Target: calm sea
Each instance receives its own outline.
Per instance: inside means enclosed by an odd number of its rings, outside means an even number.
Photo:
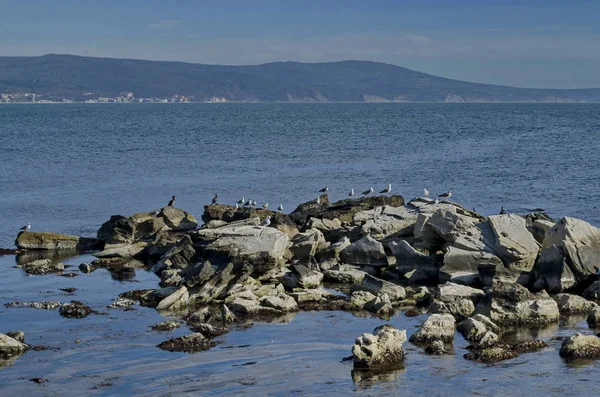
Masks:
[[[600,105],[350,104],[186,104],[74,105],[0,105],[0,247],[12,246],[18,227],[30,221],[34,229],[91,236],[111,214],[126,214],[163,207],[174,194],[179,206],[199,216],[216,191],[223,202],[233,203],[243,196],[291,211],[298,203],[315,198],[319,189],[328,185],[333,199],[344,198],[351,187],[360,192],[372,186],[379,191],[391,182],[394,191],[410,198],[420,195],[424,186],[436,194],[452,189],[453,199],[484,214],[496,214],[501,206],[519,213],[542,206],[554,217],[572,215],[600,225],[600,166]],[[560,337],[578,332],[591,333],[582,317],[573,317],[541,330],[518,330],[513,340],[542,339],[551,345],[544,350],[490,366],[464,360],[466,341],[457,333],[452,356],[428,356],[408,342],[405,369],[367,380],[353,375],[351,362],[344,362],[356,337],[386,322],[381,319],[356,317],[347,312],[303,312],[282,317],[272,324],[250,323],[217,339],[222,344],[206,352],[191,354],[163,352],[154,346],[164,340],[192,332],[186,327],[162,334],[148,327],[165,319],[156,310],[137,306],[130,312],[106,308],[119,293],[136,288],[157,288],[158,277],[143,268],[112,275],[104,268],[87,275],[77,272],[77,264],[94,259],[90,255],[63,259],[79,277],[29,276],[16,267],[13,255],[0,257],[0,332],[23,330],[29,343],[58,349],[28,352],[13,362],[0,362],[0,395],[30,396],[135,395],[370,396],[374,395],[447,396],[599,395],[597,379],[600,362],[569,363],[559,359]],[[9,301],[80,300],[99,312],[81,320],[61,318],[57,311],[4,307]],[[427,315],[411,318],[400,313],[389,322],[411,335]],[[78,288],[72,296],[60,290],[65,287]],[[39,385],[28,380],[39,377],[48,381]]]
[[[0,246],[12,246],[17,228],[30,221],[34,229],[91,236],[111,214],[128,214],[164,207],[172,195],[177,195],[177,205],[199,216],[216,191],[223,203],[233,203],[243,196],[291,211],[301,202],[315,198],[320,187],[329,186],[332,199],[343,199],[349,190],[383,189],[390,182],[395,192],[410,198],[420,195],[424,186],[436,194],[452,189],[455,200],[486,215],[497,213],[501,206],[516,213],[540,207],[557,217],[570,214],[600,225],[600,166],[600,105],[528,104],[136,104],[96,105],[76,104],[68,105],[0,105]]]

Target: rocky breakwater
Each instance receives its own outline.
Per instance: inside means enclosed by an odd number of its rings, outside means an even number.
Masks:
[[[472,345],[473,352],[466,358],[484,362],[497,361],[545,346],[539,341],[529,341],[524,345],[508,345],[503,342],[504,331],[516,326],[538,327],[558,322],[559,316],[575,312],[592,315],[597,306],[566,295],[551,297],[555,292],[583,293],[588,299],[597,300],[600,296],[595,256],[600,248],[600,230],[582,221],[566,218],[557,223],[542,214],[519,215],[507,214],[484,217],[453,202],[416,199],[406,204],[402,196],[380,196],[329,202],[327,195],[300,205],[290,214],[249,207],[241,208],[218,204],[206,206],[200,227],[192,214],[178,208],[166,207],[157,212],[111,217],[96,234],[104,249],[95,254],[99,259],[86,268],[123,265],[139,259],[159,277],[159,288],[132,292],[123,296],[183,320],[193,332],[189,336],[165,342],[160,348],[178,351],[197,351],[214,346],[213,339],[249,318],[270,321],[288,321],[298,310],[344,310],[387,318],[406,308],[417,314],[429,312],[430,316],[409,340],[433,354],[451,353],[456,327]],[[395,365],[404,355],[401,349],[407,333],[385,327],[357,340],[354,355],[356,368],[379,369]]]

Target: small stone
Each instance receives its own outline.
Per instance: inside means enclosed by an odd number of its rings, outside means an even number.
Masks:
[[[89,307],[80,302],[76,301],[71,301],[71,303],[63,304],[60,308],[59,313],[62,317],[71,318],[83,318],[88,316],[92,311]]]
[[[181,322],[172,320],[168,320],[151,326],[151,329],[155,331],[171,331],[181,326]]]

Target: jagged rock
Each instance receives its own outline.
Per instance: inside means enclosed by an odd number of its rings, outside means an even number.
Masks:
[[[401,363],[405,355],[403,345],[406,341],[406,331],[396,329],[392,326],[387,324],[374,329],[373,334],[364,334],[356,339],[355,344],[352,349],[354,369],[377,371],[383,371],[397,368]]]
[[[489,216],[488,221],[494,234],[494,242],[492,248],[495,254],[501,259],[505,266],[509,268],[528,272],[532,270],[538,254],[539,246],[531,233],[527,230],[524,218],[513,214]]]
[[[448,302],[443,302],[438,300],[434,300],[431,304],[429,309],[429,313],[436,314],[436,313],[443,314],[450,314],[458,318],[462,318],[470,316],[475,310],[475,306],[472,300],[467,298],[463,298],[454,301]]]
[[[192,331],[201,333],[207,338],[213,338],[218,336],[223,335],[229,331],[227,327],[222,326],[218,326],[207,323],[195,323],[193,324],[189,324]]]
[[[440,248],[444,241],[428,223],[430,215],[419,213],[414,226],[414,236],[415,240],[413,245],[415,248],[422,249],[432,252],[436,251]]]
[[[186,286],[182,286],[171,294],[161,299],[156,307],[156,310],[160,310],[171,311],[179,310],[187,306],[189,303],[190,294]]]
[[[105,244],[132,243],[134,240],[134,221],[127,217],[119,215],[114,215],[101,226],[97,233],[97,238]]]
[[[231,263],[215,273],[212,277],[201,285],[193,288],[190,294],[190,300],[200,303],[210,302],[217,299],[223,299],[227,294],[229,288],[248,279],[253,270],[252,266],[241,264],[233,265],[235,264]]]
[[[51,273],[55,273],[63,271],[65,269],[64,264],[60,263],[54,263],[49,259],[42,259],[21,265],[17,265],[18,267],[22,267],[25,272],[29,274],[36,275],[43,275]]]
[[[402,300],[406,297],[406,293],[403,287],[367,274],[362,280],[361,284],[356,284],[351,287],[351,293],[355,291],[367,291],[377,296],[386,293],[391,301],[397,301]]]
[[[53,310],[58,309],[61,305],[61,303],[57,301],[41,301],[37,302],[14,302],[6,303],[4,306],[8,308],[31,308],[47,310]]]
[[[177,231],[184,231],[193,230],[197,228],[198,224],[197,220],[192,214],[180,209],[171,206],[167,206],[162,208],[159,215],[163,220],[165,224],[170,230]]]
[[[351,293],[350,298],[350,303],[360,309],[362,309],[368,302],[373,301],[376,297],[375,295],[367,291],[355,291]]]
[[[191,288],[203,283],[212,277],[215,273],[215,269],[209,261],[205,261],[186,267],[183,275],[185,285]]]
[[[221,256],[227,256],[234,264],[245,263],[252,265],[255,271],[260,273],[264,273],[273,268],[283,265],[286,262],[284,256],[288,247],[289,239],[286,234],[272,227],[262,227],[246,225],[233,228],[229,223],[228,225],[222,228],[210,229],[205,229],[194,232],[197,237],[204,238],[208,236],[205,230],[210,230],[213,236],[217,238],[205,247],[205,252],[210,255]],[[226,233],[221,229],[227,228]]]
[[[341,251],[342,251],[346,248],[351,245],[350,239],[346,237],[342,237],[339,241],[317,252],[317,257],[322,261],[326,259],[339,259]]]
[[[342,229],[342,223],[338,218],[331,219],[313,218],[309,218],[306,226],[310,229],[315,229],[319,230],[323,234],[326,241],[335,241],[338,239],[332,239],[332,235],[336,234],[336,230]]]
[[[298,310],[298,305],[294,299],[287,295],[284,294],[276,296],[265,296],[259,299],[260,305],[264,307],[271,308],[284,312],[292,312]]]
[[[589,300],[596,301],[600,301],[600,280],[594,282],[583,292],[582,296],[587,299]]]
[[[194,333],[180,337],[170,339],[159,344],[157,347],[163,350],[174,352],[183,352],[192,353],[210,349],[210,348],[215,346],[217,343],[210,340],[200,333]]]
[[[465,354],[464,357],[465,359],[482,363],[493,363],[517,357],[517,354],[511,350],[501,346],[486,348]]]
[[[96,267],[88,263],[81,263],[79,266],[79,270],[83,273],[89,274],[95,270],[96,270]]]
[[[22,331],[15,331],[11,332],[7,332],[6,334],[7,336],[12,338],[19,342],[24,343],[25,343],[25,333]]]
[[[71,318],[83,318],[88,316],[92,311],[89,307],[80,302],[76,301],[71,301],[71,303],[67,303],[60,306],[59,313],[62,317]]]
[[[156,307],[160,301],[171,295],[179,289],[176,287],[167,287],[154,290],[138,290],[130,291],[126,293],[120,295],[120,297],[124,297],[136,300],[139,299],[140,305],[148,307]]]
[[[588,316],[586,319],[588,326],[592,328],[596,328],[600,327],[600,307],[598,306],[594,306],[596,307],[591,308]]]
[[[106,307],[111,308],[127,308],[132,306],[136,304],[137,303],[133,300],[127,298],[123,298],[119,297],[120,298],[113,299],[113,303],[112,303]]]
[[[526,288],[518,284],[512,284],[499,282],[494,284],[488,293],[484,296],[476,307],[476,312],[487,316],[495,323],[501,325],[515,325],[519,324],[534,325],[544,325],[558,321],[559,315],[558,307],[555,301],[544,291],[534,294],[530,293]]]
[[[0,333],[0,359],[5,360],[23,354],[29,347],[25,344],[7,335]]]
[[[181,326],[181,322],[172,320],[168,320],[151,326],[151,329],[157,331],[171,331]]]
[[[357,284],[361,283],[367,274],[366,272],[360,270],[352,269],[347,270],[327,270],[323,272],[324,278],[326,281],[341,284]]]
[[[183,279],[182,276],[183,271],[180,269],[167,269],[162,271],[160,275],[161,279],[159,286],[163,287],[174,286],[176,287],[181,285]]]
[[[376,196],[346,199],[338,201],[334,203],[330,203],[327,195],[320,196],[321,204],[316,204],[315,200],[301,204],[289,215],[297,225],[302,225],[306,224],[309,218],[338,219],[342,222],[351,222],[354,214],[358,212],[372,209],[379,206],[401,207],[404,206],[404,198],[398,195],[388,196]]]
[[[502,265],[501,260],[493,254],[482,251],[469,251],[451,246],[448,247],[444,256],[444,264],[439,270],[439,276],[440,282],[444,282],[451,281],[457,283],[468,285],[473,285],[478,281],[479,275],[478,266],[488,264]]]
[[[458,208],[454,207],[449,207],[445,208],[441,208],[433,213],[426,224],[433,229],[436,233],[446,241],[452,243],[456,241],[459,236],[464,235],[477,224],[482,221],[478,218],[473,216],[469,213],[462,211]]]
[[[131,216],[130,218],[133,222],[133,241],[148,240],[154,239],[159,232],[170,229],[165,224],[165,222],[160,213],[158,216],[151,213],[146,212],[144,213],[138,213]]]
[[[361,235],[370,235],[375,239],[380,240],[393,235],[402,236],[408,236],[413,234],[414,226],[417,218],[417,214],[403,206],[399,207],[385,206],[381,207],[376,207],[372,210],[362,211],[353,215],[353,222],[357,224],[361,224]]]
[[[41,250],[72,250],[83,251],[95,249],[101,244],[97,239],[66,235],[48,232],[32,232],[28,231],[19,233],[15,241],[15,244],[18,249]]]
[[[556,222],[543,214],[528,214],[525,218],[527,224],[527,228],[534,237],[537,242],[541,245],[542,244],[547,232],[553,227],[555,226]],[[538,218],[538,216],[543,216],[543,218]]]
[[[485,295],[483,290],[470,287],[450,282],[439,285],[436,294],[436,298],[443,302],[452,302],[466,298],[476,302]]]
[[[262,285],[256,289],[251,292],[258,297],[269,296],[274,296],[278,295],[285,294],[285,289],[283,284],[279,283],[280,284],[270,284]]]
[[[559,353],[561,357],[566,358],[589,359],[596,359],[600,358],[600,338],[594,335],[584,335],[577,333],[578,334],[565,338],[562,343]]]
[[[364,305],[363,308],[365,310],[378,315],[387,316],[391,316],[394,314],[394,310],[390,301],[389,297],[385,292],[375,297]]]
[[[396,272],[404,276],[408,279],[417,282],[435,282],[438,280],[439,266],[435,259],[418,251],[414,248],[405,240],[401,240],[397,242],[393,241],[388,244],[389,249],[396,259]]]
[[[387,260],[383,245],[378,241],[367,235],[343,249],[340,253],[340,259],[345,263],[355,265],[386,266],[387,264]]]
[[[575,314],[583,314],[587,313],[595,307],[598,306],[594,303],[589,301],[579,296],[565,293],[561,293],[554,296],[553,298],[557,303],[559,311],[562,314],[568,315]]]
[[[293,312],[298,310],[298,305],[294,299],[289,296],[284,294],[276,296],[264,296],[260,298],[251,295],[246,297],[236,297],[229,305],[232,311],[241,315],[278,315],[285,312]]]
[[[426,343],[438,340],[445,342],[451,342],[454,340],[455,326],[455,320],[453,316],[449,314],[433,314],[427,318],[418,331],[411,336],[410,341],[414,343]]]
[[[318,251],[328,247],[329,243],[325,241],[323,234],[317,229],[309,229],[303,233],[299,233],[292,238],[291,242],[290,251],[292,252],[294,260],[307,260],[314,257]]]
[[[424,348],[425,353],[433,355],[442,355],[450,353],[446,350],[446,349],[443,341],[437,340],[427,344],[429,345]]]
[[[478,266],[479,280],[483,286],[490,286],[495,282],[500,282],[517,283],[523,285],[528,285],[532,279],[531,273],[513,269],[506,268],[501,264],[482,264]]]
[[[480,348],[486,348],[491,347],[497,343],[499,339],[497,333],[499,330],[498,326],[493,323],[489,318],[481,315],[477,315],[461,321],[458,325],[457,329],[465,339]]]
[[[539,282],[535,285],[541,288],[545,287],[551,292],[560,292],[587,280],[591,276],[595,276],[600,268],[600,229],[592,226],[588,223],[575,218],[565,217],[559,221],[556,225],[547,231],[542,247],[541,253],[535,267],[535,271]]]
[[[148,243],[148,244],[142,252],[138,253],[136,257],[141,258],[148,258],[154,260],[161,257],[180,242],[182,237],[178,234],[174,234],[165,232],[159,232],[153,242]]]
[[[285,274],[280,280],[281,282],[288,290],[292,290],[296,288],[303,288],[307,289],[316,288],[320,286],[324,276],[322,273],[311,270],[302,265],[292,265],[291,267],[292,271]]]
[[[146,248],[147,244],[148,243],[142,242],[131,244],[124,243],[114,244],[106,244],[103,250],[94,254],[97,258],[132,258],[141,252]]]
[[[185,269],[193,259],[196,253],[189,235],[183,238],[173,247],[162,256],[159,261],[154,264],[150,270],[159,275],[163,271],[170,268]]]

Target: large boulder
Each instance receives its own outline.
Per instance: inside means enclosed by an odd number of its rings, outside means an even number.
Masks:
[[[168,229],[174,231],[184,231],[193,230],[197,228],[198,224],[197,220],[192,214],[185,211],[181,209],[170,206],[162,208],[159,215],[162,219]]]
[[[464,298],[449,302],[443,302],[439,300],[434,300],[430,305],[428,312],[432,314],[450,314],[459,319],[461,319],[470,316],[475,310],[475,306],[472,300],[467,298]]]
[[[433,314],[428,317],[416,333],[415,333],[410,337],[410,341],[414,343],[427,343],[438,340],[445,342],[451,342],[454,340],[455,326],[455,318],[450,314]]]
[[[340,253],[340,259],[345,263],[355,265],[384,266],[388,264],[386,255],[382,244],[370,236],[367,235],[343,249]]]
[[[428,223],[431,215],[419,213],[416,220],[413,231],[414,237],[414,242],[413,247],[426,250],[430,252],[434,252],[440,248],[444,241],[440,236]]]
[[[577,333],[578,334],[565,338],[563,341],[559,353],[561,357],[575,359],[600,359],[600,337],[593,335],[584,335]]]
[[[582,295],[585,298],[589,300],[596,301],[600,301],[600,280],[598,280],[594,282],[586,289],[585,289]]]
[[[295,264],[291,266],[291,271],[287,273],[280,279],[282,284],[289,290],[292,290],[296,288],[312,289],[317,288],[320,286],[324,276],[322,273],[308,269],[308,268],[302,265]]]
[[[498,282],[493,285],[477,305],[476,309],[476,313],[485,315],[498,325],[525,325],[540,326],[552,323],[557,322],[559,318],[559,312],[557,303],[544,291],[534,294],[530,292],[523,286],[516,284]]]
[[[422,282],[438,282],[439,265],[436,259],[417,250],[405,240],[399,240],[398,242],[393,241],[388,244],[388,247],[396,259],[396,272],[401,275],[405,275],[411,272],[418,271],[422,276],[419,281]]]
[[[443,261],[444,265],[439,270],[439,278],[440,282],[445,282],[449,281],[466,285],[472,285],[477,283],[479,278],[479,266],[489,264],[502,265],[501,260],[493,254],[483,251],[474,251],[461,249],[450,245],[446,250]]]
[[[285,263],[285,256],[289,242],[288,236],[274,227],[265,227],[246,225],[236,226],[229,225],[214,229],[204,229],[194,232],[194,238],[213,240],[205,248],[205,253],[209,255],[226,257],[235,264],[246,263],[251,264],[256,272],[264,273]]]
[[[403,349],[403,345],[406,341],[406,331],[397,329],[390,325],[386,324],[375,329],[373,334],[364,334],[356,339],[355,344],[352,349],[354,368],[362,370],[383,371],[397,368],[401,363],[405,354]]]
[[[557,303],[559,311],[562,314],[568,315],[577,314],[586,314],[591,311],[595,307],[597,307],[597,304],[589,301],[582,297],[576,295],[564,293],[561,293],[554,296],[553,298]]]
[[[193,244],[189,236],[186,236],[164,254],[161,257],[152,267],[151,269],[154,273],[159,274],[166,269],[176,268],[179,269],[186,269],[196,254]]]
[[[317,252],[328,247],[330,243],[326,242],[322,232],[317,229],[309,229],[303,233],[299,233],[292,238],[291,241],[290,251],[292,252],[294,260],[305,261],[314,258]]]
[[[354,214],[353,221],[356,224],[361,224],[361,231],[362,235],[370,235],[374,238],[380,240],[393,235],[398,236],[412,236],[417,217],[416,213],[403,206],[401,207],[384,206],[382,207],[377,207],[371,210],[363,211]]]
[[[488,221],[494,234],[494,240],[492,248],[494,252],[502,261],[506,267],[524,271],[531,271],[535,263],[539,250],[539,246],[531,233],[527,230],[525,219],[519,216],[512,214],[489,216]]]
[[[320,197],[320,204],[317,204],[314,200],[310,202],[301,204],[289,215],[298,225],[302,225],[306,224],[309,218],[338,219],[342,222],[351,222],[354,214],[358,212],[372,209],[379,206],[383,206],[400,207],[404,206],[404,198],[398,195],[386,196],[376,196],[346,199],[331,204],[326,194]]]
[[[391,301],[396,301],[403,300],[406,296],[406,292],[403,287],[395,284],[375,277],[368,274],[366,274],[360,284],[356,284],[351,287],[351,292],[358,291],[366,291],[378,296],[383,294],[387,294]]]
[[[500,282],[517,283],[523,285],[529,285],[533,277],[531,273],[519,270],[507,268],[502,264],[494,263],[490,263],[486,264],[481,264],[478,266],[479,278],[480,283],[484,286],[489,287],[495,282]]]
[[[463,336],[467,340],[479,348],[489,348],[496,344],[500,340],[497,334],[501,329],[488,318],[479,314],[465,319],[458,324],[457,329]]]
[[[110,219],[103,224],[101,226],[97,232],[97,238],[105,244],[132,243],[134,240],[134,233],[135,221],[127,217],[120,215],[113,215]]]
[[[450,282],[439,285],[436,294],[435,293],[436,298],[443,302],[447,303],[457,301],[466,298],[476,302],[485,295],[483,290]]]
[[[551,292],[559,292],[588,280],[591,276],[595,276],[600,269],[600,230],[586,222],[575,218],[565,217],[559,221],[556,225],[547,231],[542,247],[542,252],[536,264],[535,269],[537,276]]]
[[[39,250],[73,250],[82,251],[91,250],[99,247],[102,244],[97,239],[66,235],[48,232],[34,232],[29,231],[19,233],[15,241],[15,244],[18,249]]]
[[[29,346],[7,335],[0,333],[0,359],[5,360],[9,359],[13,357],[18,356],[24,353],[29,347]]]
[[[455,207],[451,207],[447,208],[442,208],[434,212],[429,219],[427,223],[435,232],[447,242],[454,243],[460,236],[467,235],[467,231],[468,231],[481,222],[480,218],[472,216],[470,213],[463,211]]]
[[[216,220],[223,221],[230,223],[250,219],[257,218],[264,219],[267,215],[271,217],[271,226],[276,228],[285,233],[291,238],[298,232],[295,222],[286,213],[277,212],[262,208],[246,207],[237,208],[233,206],[218,204],[204,206],[202,220],[206,223]]]
[[[231,263],[218,271],[214,272],[210,278],[202,284],[198,284],[190,290],[189,300],[195,303],[206,303],[227,297],[229,290],[238,284],[245,282],[253,271],[252,266],[243,263],[235,264]]]

